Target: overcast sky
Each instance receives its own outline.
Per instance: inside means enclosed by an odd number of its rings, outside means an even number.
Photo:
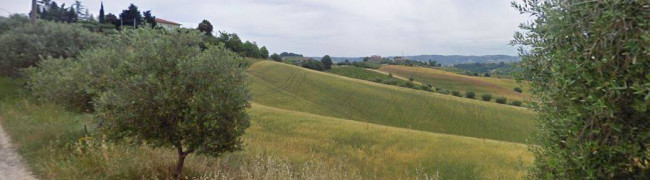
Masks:
[[[281,52],[286,51],[300,53],[309,56],[321,56],[327,54],[334,56],[367,56],[375,54],[385,56],[406,54],[411,55],[431,54],[454,55],[486,55],[495,54],[516,55],[516,48],[508,45],[519,24],[527,19],[526,15],[521,15],[510,7],[510,0],[199,0],[189,1],[167,0],[108,0],[104,2],[105,13],[118,14],[132,2],[139,7],[140,11],[151,10],[154,16],[180,23],[185,27],[195,28],[201,20],[206,19],[213,24],[215,31],[224,31],[239,34],[243,40],[256,41],[260,46],[264,45],[272,52]],[[9,13],[25,13],[30,10],[30,0],[1,0],[0,15],[5,16]],[[97,17],[101,0],[81,0],[91,13]],[[54,0],[58,3],[72,4],[73,0]]]

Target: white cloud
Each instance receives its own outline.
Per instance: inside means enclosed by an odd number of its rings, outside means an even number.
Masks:
[[[174,0],[142,0],[133,2],[142,10],[151,10],[155,16],[181,23],[187,27],[196,27],[201,20],[207,19],[215,26],[215,30],[238,33],[244,40],[257,41],[259,45],[265,45],[273,52],[290,51],[312,56],[321,56],[325,54],[336,56],[366,56],[371,54],[396,55],[403,53],[410,55],[427,54],[459,54],[468,55],[501,54],[516,55],[515,48],[507,45],[519,23],[528,18],[518,14],[510,5],[510,0],[380,0],[219,0],[215,1],[203,0],[181,2]],[[6,11],[13,12],[27,12],[29,8],[29,1],[2,2],[0,14],[6,15]],[[106,13],[118,14],[132,1],[120,0],[104,1]],[[81,2],[94,14],[98,15],[100,0],[86,0]],[[63,0],[66,4],[71,4],[73,0]]]

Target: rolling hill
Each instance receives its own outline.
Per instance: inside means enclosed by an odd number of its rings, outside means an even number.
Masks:
[[[269,61],[260,61],[251,65],[248,70],[251,81],[251,89],[255,102],[262,105],[283,109],[339,118],[390,126],[439,133],[523,143],[530,134],[533,127],[533,112],[523,108],[450,96],[369,82],[311,70],[281,63]]]
[[[480,98],[480,95],[486,93],[492,94],[493,97],[503,96],[508,98],[510,100],[516,100],[523,101],[527,96],[528,90],[526,86],[523,87],[524,93],[515,92],[513,89],[521,86],[514,79],[503,79],[488,77],[480,77],[463,75],[436,69],[421,67],[415,67],[392,65],[385,65],[380,68],[379,71],[390,73],[403,77],[413,77],[416,81],[433,85],[435,87],[439,87],[446,90],[457,90],[464,93],[467,91],[473,91],[477,93],[477,98]]]
[[[413,56],[405,56],[405,58],[412,60],[421,61],[425,62],[429,60],[433,60],[445,66],[450,65],[468,63],[485,63],[512,62],[516,62],[520,60],[518,56],[498,55],[490,55],[476,56],[454,55],[417,55]],[[333,61],[338,62],[342,62],[348,60],[352,62],[359,61],[363,61],[363,57],[332,57]],[[321,57],[310,57],[312,58],[320,60]],[[387,58],[391,59],[396,56],[388,56]]]

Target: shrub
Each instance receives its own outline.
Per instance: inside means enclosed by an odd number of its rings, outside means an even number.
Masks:
[[[389,78],[393,78],[393,74],[391,73],[389,73],[388,76]]]
[[[496,102],[500,104],[506,104],[507,102],[507,98],[505,97],[498,97],[497,99],[496,97]]]
[[[72,59],[62,59],[48,58],[38,63],[38,66],[29,68],[24,71],[25,73],[26,82],[33,95],[39,100],[53,102],[75,111],[80,112],[87,112],[92,111],[92,99],[95,95],[91,92],[89,92],[89,84],[91,81],[89,74],[82,71],[82,67],[80,63]]]
[[[376,78],[372,81],[380,83],[383,81],[381,78]]]
[[[273,61],[280,62],[282,61],[282,57],[276,53],[272,54],[270,57]]]
[[[523,13],[530,14],[533,20],[519,26],[526,32],[516,34],[513,42],[531,48],[521,48],[522,64],[526,77],[529,77],[534,101],[539,103],[536,108],[540,116],[540,128],[532,148],[535,159],[534,167],[531,171],[532,178],[547,179],[650,179],[650,108],[649,86],[650,78],[650,34],[648,30],[650,23],[650,14],[648,9],[649,1],[637,0],[635,1],[526,1],[521,5],[513,5]]]
[[[223,46],[209,46],[203,52],[199,46],[203,34],[198,31],[182,32],[167,32],[141,28],[136,30],[123,32],[120,40],[109,43],[106,48],[123,52],[115,56],[103,58],[120,59],[119,64],[109,73],[105,91],[95,101],[99,118],[103,123],[102,129],[109,137],[118,139],[125,138],[136,141],[146,141],[146,144],[155,147],[172,147],[178,152],[178,160],[174,173],[178,180],[181,175],[184,160],[187,155],[194,152],[211,156],[218,156],[224,153],[241,149],[241,136],[249,125],[248,118],[245,109],[250,107],[245,72],[245,60]]]
[[[37,26],[35,27],[28,23],[19,24],[14,28],[7,31],[0,36],[0,71],[0,75],[11,76],[15,76],[19,75],[19,69],[34,66],[43,58],[49,57],[62,58],[75,57],[81,50],[92,47],[103,41],[103,36],[91,32],[76,24],[70,24],[58,23],[47,21],[39,21]]]
[[[461,97],[463,96],[462,93],[456,90],[454,90],[450,93],[454,96]]]
[[[447,90],[439,89],[441,90],[437,90],[438,93],[443,94],[449,94],[451,93]]]
[[[491,101],[492,97],[492,95],[490,94],[484,94],[481,96],[482,100],[487,101]]]
[[[405,87],[411,88],[415,88],[416,86],[416,84],[411,81],[407,81],[405,84]]]
[[[411,76],[409,76],[409,81],[413,82],[414,80],[415,79]]]
[[[515,91],[519,93],[522,93],[523,92],[521,88],[519,87],[515,87],[514,90]]]
[[[515,101],[517,100],[513,101],[512,100],[511,105],[517,106],[521,106],[522,104],[522,102],[520,101]]]
[[[383,81],[384,84],[391,85],[397,85],[398,83],[398,81],[397,80],[389,79],[391,80],[387,80]]]
[[[441,91],[442,89],[443,88],[436,87],[435,90],[437,92]]]
[[[467,92],[466,92],[465,96],[466,98],[475,99],[475,93],[473,91],[469,91]]]

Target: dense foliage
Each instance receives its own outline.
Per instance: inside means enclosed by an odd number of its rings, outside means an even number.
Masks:
[[[487,101],[491,101],[492,97],[492,95],[490,94],[483,94],[481,97],[482,100]]]
[[[36,65],[42,58],[53,57],[57,58],[59,57],[63,58],[74,57],[82,50],[98,45],[105,38],[98,34],[93,33],[76,24],[67,24],[48,21],[39,21],[37,26],[35,27],[29,23],[0,23],[3,26],[14,26],[13,28],[1,27],[0,29],[10,29],[0,34],[0,64],[0,75],[11,76],[18,76],[20,68],[25,68]],[[7,20],[18,20],[13,18]]]
[[[282,57],[276,53],[272,54],[270,57],[273,61],[280,62],[282,61]]]
[[[325,68],[324,64],[320,61],[318,61],[313,59],[309,59],[302,62],[301,66],[309,69],[321,71],[325,70]]]
[[[513,3],[513,6],[523,13],[531,15],[535,20],[520,26],[525,32],[515,34],[514,43],[530,47],[521,49],[522,65],[530,80],[535,100],[540,103],[536,108],[540,113],[540,131],[532,148],[536,161],[531,174],[534,178],[550,179],[650,179],[650,18],[650,1],[644,0],[614,1],[537,1],[527,0],[519,4]]]
[[[207,35],[209,35],[211,36],[213,31],[213,27],[211,23],[207,20],[204,19],[201,23],[200,22],[197,28],[199,31],[203,32]]]
[[[321,57],[321,62],[323,63],[324,67],[324,69],[328,70],[332,68],[333,62],[330,56],[329,55],[325,55],[322,59]]]

